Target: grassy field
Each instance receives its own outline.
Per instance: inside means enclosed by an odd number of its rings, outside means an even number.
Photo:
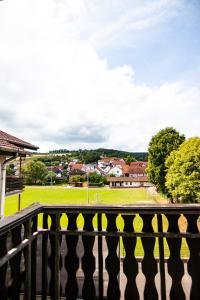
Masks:
[[[21,208],[25,208],[35,202],[55,204],[87,204],[87,189],[83,188],[67,188],[62,186],[48,187],[30,187],[26,186],[25,191],[21,195]],[[150,195],[145,188],[135,189],[119,189],[100,188],[96,189],[89,189],[88,193],[89,195],[89,204],[110,204],[112,205],[140,203],[154,203],[161,198],[159,195],[155,196]],[[5,214],[7,216],[17,212],[18,195],[14,195],[12,196],[6,197]]]
[[[87,191],[89,194],[89,203],[94,205],[97,204],[108,204],[113,205],[141,203],[154,203],[162,201],[162,199],[159,195],[153,196],[149,194],[145,188],[135,189],[110,189],[106,188],[92,189],[87,190],[82,188],[67,188],[62,186],[54,187],[26,187],[21,196],[21,207],[22,209],[30,205],[35,202],[54,204],[87,204]],[[12,196],[6,197],[5,214],[7,216],[17,212],[18,202],[18,195],[14,195]],[[134,227],[136,231],[141,231],[143,224],[142,220],[138,215],[134,221]],[[136,249],[136,256],[143,256],[143,249],[140,238],[138,238]],[[188,256],[189,251],[185,240],[183,239],[181,254],[183,256]],[[119,230],[123,230],[124,224],[122,217],[118,215],[117,222],[117,226]],[[61,226],[66,228],[67,224],[67,218],[63,215],[61,219]],[[83,227],[83,217],[80,215],[77,220],[78,227]],[[169,251],[166,241],[165,243],[165,252],[166,256],[169,256]],[[156,239],[155,251],[155,255],[158,256],[158,242]],[[107,222],[105,215],[103,218],[103,227],[106,228]],[[96,216],[93,221],[94,227],[97,227]],[[39,226],[43,223],[40,215],[39,222]],[[156,220],[153,220],[153,227],[156,228]],[[167,230],[167,222],[164,222],[164,229]],[[123,247],[121,242],[121,250],[123,253]]]

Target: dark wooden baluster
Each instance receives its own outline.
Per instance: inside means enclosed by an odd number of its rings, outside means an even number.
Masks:
[[[159,263],[160,281],[160,292],[161,298],[162,300],[166,300],[166,287],[165,270],[165,260],[164,245],[164,241],[163,237],[159,237],[158,239],[159,251]],[[161,214],[157,214],[157,218],[158,230],[159,233],[163,233],[163,223],[162,216]]]
[[[117,248],[119,244],[119,238],[114,236],[107,236],[106,239],[107,244],[108,248],[108,255],[105,261],[105,265],[108,272],[109,278],[107,293],[107,299],[110,300],[116,300],[120,299],[120,291],[118,278],[120,269],[120,259],[117,254]],[[117,214],[106,214],[108,224],[107,227],[107,231],[109,232],[113,232],[113,233],[117,231],[116,220]]]
[[[172,279],[172,284],[170,292],[170,299],[176,299],[180,300],[185,299],[185,294],[182,287],[181,281],[184,274],[184,267],[183,262],[181,259],[181,252],[180,254],[182,240],[180,239],[182,238],[167,238],[167,242],[169,247],[170,252],[170,256],[167,262],[168,268],[168,272],[170,275]],[[166,215],[167,218],[169,223],[168,232],[173,233],[179,233],[178,218],[179,220],[180,215],[174,214],[176,215]]]
[[[60,229],[60,219],[61,215],[57,213],[58,214],[54,214],[50,215],[52,221],[50,230],[50,236],[49,236],[51,248],[51,254],[49,258],[49,265],[51,272],[51,277],[49,286],[49,290],[51,298],[51,299],[56,300],[60,299],[60,250],[61,238],[59,233]]]
[[[99,296],[98,294],[99,300],[103,300],[103,289],[104,291],[103,282],[103,243],[102,236],[98,236],[98,273],[99,279],[98,277],[99,289]],[[98,231],[102,232],[102,214],[100,213],[98,213],[97,217],[98,227]]]
[[[34,300],[36,296],[36,267],[37,249],[37,238],[33,240],[31,244],[31,300]],[[32,222],[31,234],[34,234],[32,233],[37,232],[38,217],[37,215],[33,217]]]
[[[126,255],[125,256],[123,264],[123,270],[127,278],[127,284],[125,290],[125,300],[130,300],[135,299],[135,300],[139,299],[139,294],[136,283],[136,277],[138,273],[138,263],[134,255],[135,248],[137,239],[136,237],[123,237],[123,242],[125,250]],[[127,232],[132,232],[134,231],[133,226],[133,221],[135,217],[135,215],[122,215],[122,216],[124,220],[124,231]]]
[[[186,238],[187,242],[190,252],[190,257],[188,263],[188,272],[190,275],[192,279],[192,284],[190,296],[190,299],[195,300],[196,300],[200,298],[200,239],[198,238]],[[187,230],[188,233],[199,233],[198,226],[197,228],[197,223],[199,216],[197,215],[185,215],[186,218],[188,223]]]
[[[45,232],[42,237],[42,300],[46,300],[47,296],[47,273],[48,259],[47,244],[48,238],[48,234],[49,233]],[[44,229],[48,229],[48,214],[43,214],[43,227]]]
[[[32,292],[31,286],[32,282],[31,261],[31,245],[30,243],[25,247],[24,251],[25,263],[25,277],[24,294],[24,298],[28,300],[31,300],[31,290]],[[31,235],[31,224],[32,220],[30,219],[28,219],[24,225],[25,227],[25,231],[24,236],[26,239],[30,239]]]
[[[142,261],[142,271],[145,276],[146,279],[144,291],[144,299],[146,299],[150,300],[150,299],[154,300],[158,299],[158,293],[155,284],[155,277],[157,273],[157,262],[155,258],[154,259],[154,254],[155,238],[153,237],[142,237],[141,240],[143,245],[144,253],[144,257]],[[143,221],[143,227],[142,231],[145,233],[149,233],[153,232],[152,219],[155,216],[151,214],[142,214],[140,215]]]
[[[0,269],[0,297],[2,300],[6,300],[8,299],[7,290],[6,281],[5,283],[7,270],[8,263],[5,263]],[[0,258],[7,254],[7,233],[6,233],[2,235],[1,234],[0,239],[1,243],[0,250]]]
[[[95,270],[95,258],[93,254],[93,248],[95,240],[95,236],[83,236],[82,238],[84,249],[84,254],[82,258],[82,268],[85,276],[84,281],[82,293],[82,296],[84,300],[91,300],[95,299],[95,288],[93,279],[93,275]],[[95,214],[83,214],[84,220],[84,228],[82,228],[86,231],[94,231],[93,225],[92,222],[94,215]]]
[[[76,275],[76,273],[79,267],[79,259],[77,255],[76,250],[78,239],[78,235],[66,235],[67,253],[65,260],[65,265],[67,272],[67,280],[65,294],[66,292],[66,299],[69,300],[75,300],[77,299],[78,291],[78,285]],[[76,222],[78,214],[73,213],[69,213],[67,214],[68,218],[68,230],[77,230],[77,226]]]
[[[19,252],[10,260],[11,274],[12,279],[12,283],[9,289],[9,296],[11,300],[19,300],[20,288],[21,288],[22,276],[20,268],[21,256],[21,252]],[[15,248],[21,243],[21,229],[22,225],[20,225],[18,226],[12,230],[12,247]]]

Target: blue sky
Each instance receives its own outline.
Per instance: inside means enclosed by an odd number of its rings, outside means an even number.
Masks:
[[[63,148],[72,149],[86,148],[90,149],[102,147],[133,151],[146,151],[151,137],[159,130],[171,125],[187,137],[199,135],[200,87],[200,36],[198,32],[200,27],[200,1],[186,0],[75,0],[8,0],[0,2],[0,112],[0,129],[39,145],[41,151]]]
[[[158,28],[153,28],[150,30],[145,30],[138,38],[136,42],[130,38],[129,45],[124,46],[119,44],[115,47],[106,47],[99,50],[101,57],[106,57],[111,67],[115,67],[121,64],[127,64],[132,66],[137,75],[136,80],[138,83],[143,82],[150,85],[157,85],[165,81],[183,80],[189,84],[200,84],[200,35],[199,31],[200,25],[200,1],[186,1],[182,0],[180,7],[176,11],[173,16],[166,21]]]

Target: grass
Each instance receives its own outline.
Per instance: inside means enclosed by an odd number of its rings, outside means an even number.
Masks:
[[[35,202],[54,204],[87,204],[87,189],[79,188],[67,188],[62,186],[48,187],[29,187],[27,186],[21,196],[21,210]],[[116,189],[101,188],[97,189],[89,189],[89,203],[94,205],[97,204],[118,205],[140,203],[154,203],[159,202],[163,199],[159,195],[153,196],[149,194],[145,188],[135,189]],[[6,197],[5,210],[5,215],[7,216],[11,215],[17,211],[18,203],[18,195],[14,195],[12,196]],[[140,238],[138,237],[135,252],[136,256],[143,256],[144,252]],[[135,231],[141,231],[143,224],[142,219],[138,216],[135,217],[134,224]],[[186,241],[183,239],[182,241],[181,256],[188,256],[189,252]],[[123,230],[124,222],[121,216],[118,216],[117,221],[117,226],[119,230]],[[82,227],[84,221],[82,215],[79,215],[77,222],[78,227]],[[67,218],[63,215],[61,219],[61,226],[66,228],[67,224]],[[169,255],[169,249],[166,241],[164,241],[165,254],[168,258]],[[156,239],[154,254],[158,257],[158,239]],[[107,220],[105,216],[103,216],[103,228],[106,228]],[[93,221],[94,227],[97,227],[96,216]],[[121,247],[121,253],[124,253],[123,243],[120,243]],[[153,228],[156,228],[156,221],[154,217],[153,222]],[[42,216],[40,215],[39,222],[40,227],[42,224]],[[164,225],[164,230],[167,230],[167,223],[165,220]]]
[[[48,187],[33,187],[27,186],[21,196],[21,207],[22,209],[30,205],[35,202],[54,204],[87,204],[87,189],[79,188],[67,188],[62,186]],[[157,196],[153,196],[148,193],[145,188],[137,189],[117,189],[100,188],[96,189],[89,189],[89,204],[110,204],[114,205],[140,203],[154,203],[161,197]],[[18,195],[14,195],[12,196],[6,197],[5,211],[5,215],[7,216],[11,215],[17,211],[18,199]]]

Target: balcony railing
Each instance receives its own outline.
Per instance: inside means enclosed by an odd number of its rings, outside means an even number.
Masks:
[[[6,193],[7,195],[10,194],[17,192],[19,192],[23,190],[24,186],[23,182],[23,178],[22,177],[14,176],[6,176]]]
[[[200,299],[200,244],[199,221],[200,205],[164,205],[111,206],[84,206],[44,205],[36,204],[19,213],[0,221],[0,299],[26,299],[67,299],[71,300],[80,299],[90,300],[97,299],[127,300],[134,299],[174,299],[178,300],[187,299]],[[184,244],[186,248],[186,258],[182,257],[181,249]],[[137,258],[137,249],[143,249],[141,257]]]

